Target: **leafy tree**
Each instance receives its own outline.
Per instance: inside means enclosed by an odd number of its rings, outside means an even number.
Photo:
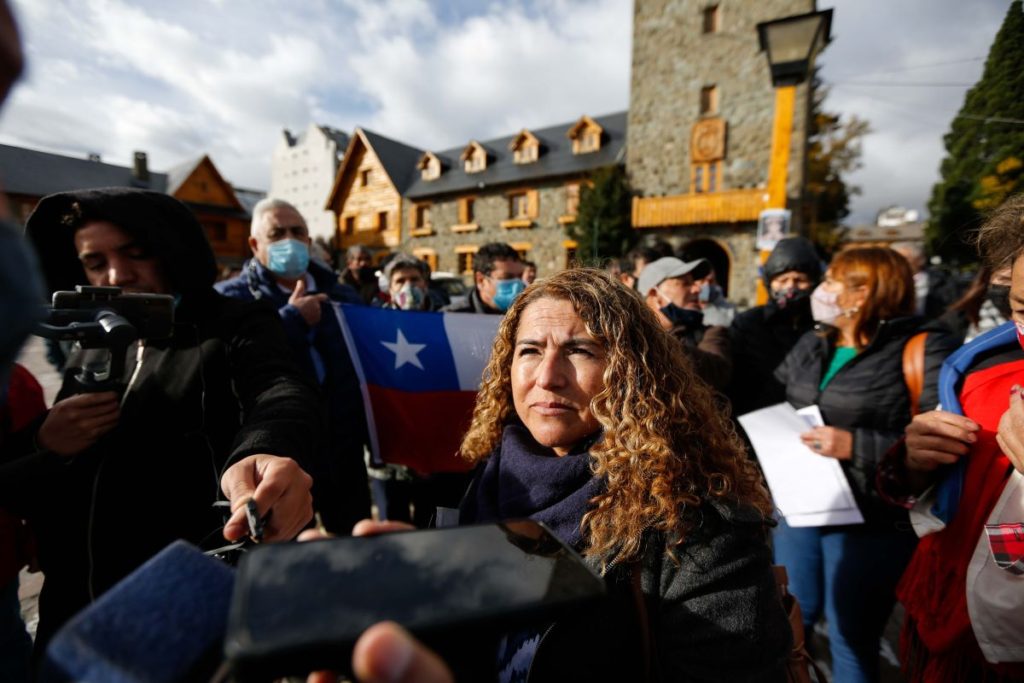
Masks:
[[[599,259],[623,256],[634,244],[638,238],[631,225],[632,195],[623,165],[617,165],[599,169],[592,174],[589,181],[581,184],[580,199],[575,222],[566,227],[569,237],[577,242],[577,261],[597,265]]]
[[[1024,27],[1024,8],[1021,0],[1014,0],[990,49],[981,79],[967,92],[964,103],[944,139],[947,154],[941,165],[941,179],[933,188],[929,207],[930,218],[926,233],[930,249],[955,263],[975,260],[974,250],[965,247],[965,236],[980,223],[982,213],[996,206],[1010,194],[1024,190],[1024,179],[1019,161],[1024,158]]]
[[[860,187],[846,183],[845,176],[861,167],[862,138],[870,132],[869,122],[854,116],[843,120],[840,115],[822,110],[829,90],[816,82],[809,125],[805,199],[802,206],[804,225],[808,227],[809,237],[827,253],[833,252],[846,233],[840,222],[849,214],[849,202],[851,197],[860,193]]]

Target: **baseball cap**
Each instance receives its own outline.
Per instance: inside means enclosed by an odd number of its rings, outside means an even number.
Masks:
[[[704,278],[710,271],[710,263],[705,257],[686,262],[674,257],[663,257],[646,265],[639,276],[637,289],[642,296],[646,296],[649,291],[665,280],[690,274],[696,279]]]

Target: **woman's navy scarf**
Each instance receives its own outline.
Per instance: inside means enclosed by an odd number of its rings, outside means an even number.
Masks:
[[[560,539],[578,550],[582,547],[580,523],[592,499],[604,490],[604,482],[591,474],[589,450],[600,434],[587,438],[565,456],[557,457],[552,450],[537,443],[521,423],[505,426],[500,447],[488,457],[476,487],[462,504],[459,523],[466,524],[521,518],[528,518],[545,524]]]

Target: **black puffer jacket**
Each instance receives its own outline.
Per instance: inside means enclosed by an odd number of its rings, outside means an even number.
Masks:
[[[34,450],[34,434],[42,420],[20,436],[21,452],[4,452],[11,460],[0,466],[0,504],[30,519],[38,539],[40,563],[46,578],[40,601],[39,642],[45,642],[64,621],[174,539],[220,544],[224,512],[210,505],[220,497],[219,476],[229,463],[256,452],[291,457],[306,465],[321,432],[315,392],[300,379],[279,320],[271,308],[221,297],[212,288],[216,265],[200,225],[185,206],[165,194],[121,189],[108,189],[56,195],[44,198],[26,226],[51,291],[88,283],[74,248],[73,231],[58,220],[74,200],[90,218],[109,220],[139,240],[148,252],[158,255],[173,292],[180,295],[172,338],[146,342],[138,375],[127,392],[118,426],[85,451],[69,459]],[[127,382],[136,365],[135,349],[130,349],[123,380]],[[69,395],[65,386],[57,399]]]
[[[801,337],[814,327],[809,298],[805,297],[780,306],[774,301],[748,310],[736,316],[730,328],[733,362],[732,381],[727,391],[735,416],[785,401],[785,386],[774,377],[774,371]],[[786,272],[795,271],[806,274],[814,286],[821,277],[821,261],[812,244],[802,236],[781,240],[770,255],[763,268],[764,285],[770,292],[772,279]]]
[[[797,409],[817,403],[827,425],[845,429],[853,433],[852,459],[840,462],[867,522],[887,525],[906,520],[906,512],[887,504],[878,497],[875,488],[875,469],[883,454],[900,438],[911,419],[910,401],[903,371],[903,350],[907,341],[919,331],[928,331],[925,348],[925,382],[919,405],[921,411],[932,410],[937,404],[937,380],[942,361],[958,346],[943,325],[926,325],[923,318],[907,317],[882,323],[869,345],[838,371],[822,392],[819,387],[834,351],[834,334],[806,332],[776,371],[776,378],[786,386],[786,400]]]

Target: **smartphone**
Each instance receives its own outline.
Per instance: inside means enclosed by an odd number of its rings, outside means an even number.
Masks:
[[[264,680],[322,669],[349,672],[353,645],[367,627],[384,620],[396,621],[443,655],[462,652],[516,629],[545,625],[570,611],[590,607],[605,596],[605,583],[570,549],[540,523],[527,520],[479,525],[262,546],[244,555],[239,563],[224,649],[238,680]]]

